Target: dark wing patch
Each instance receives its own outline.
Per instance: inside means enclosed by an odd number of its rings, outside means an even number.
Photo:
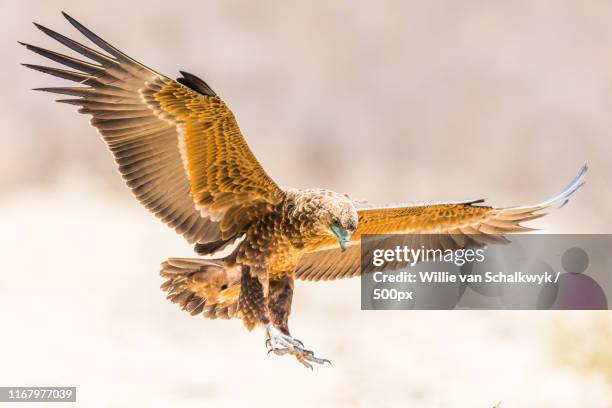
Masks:
[[[216,96],[216,94],[205,81],[198,77],[190,73],[183,71],[178,71],[181,73],[182,77],[177,78],[177,81],[183,85],[188,87],[193,90],[201,94],[208,96]]]

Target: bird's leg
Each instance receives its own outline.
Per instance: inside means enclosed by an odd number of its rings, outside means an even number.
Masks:
[[[315,356],[313,351],[305,349],[303,343],[289,335],[283,333],[271,323],[269,323],[265,326],[267,336],[266,345],[268,349],[268,353],[273,353],[280,356],[288,354],[293,356],[302,364],[306,367],[312,369],[313,367],[311,363],[320,364],[331,363],[328,359],[320,358]]]
[[[268,309],[271,321],[265,325],[267,337],[266,344],[269,353],[272,352],[277,355],[282,355],[289,354],[295,356],[297,360],[305,366],[312,369],[312,363],[321,364],[327,362],[331,364],[329,360],[319,358],[315,357],[312,351],[305,349],[304,344],[290,335],[288,325],[288,318],[290,313],[291,307],[293,288],[293,280],[290,275],[280,279],[269,279],[268,298]]]
[[[304,345],[300,340],[296,339],[289,335],[283,333],[271,323],[266,324],[266,336],[267,334],[266,347],[270,350],[268,351],[274,352],[278,350],[286,349],[299,348],[303,349]]]

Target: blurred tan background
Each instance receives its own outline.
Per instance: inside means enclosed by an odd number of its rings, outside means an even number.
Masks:
[[[122,51],[172,78],[182,69],[202,77],[230,104],[255,154],[280,185],[299,187],[322,186],[372,201],[486,199],[494,205],[530,204],[552,195],[568,183],[583,162],[589,162],[588,183],[565,209],[532,224],[552,233],[611,233],[612,160],[612,3],[595,1],[378,1],[102,1],[30,1],[0,3],[3,88],[0,98],[0,229],[0,319],[2,323],[0,385],[78,386],[78,407],[357,406],[490,407],[501,400],[503,407],[612,407],[612,357],[609,352],[612,318],[609,313],[497,312],[360,312],[358,280],[297,285],[291,326],[294,334],[335,365],[309,372],[290,359],[266,356],[262,331],[247,334],[238,321],[212,321],[191,317],[164,299],[157,267],[168,256],[192,256],[190,247],[136,203],[116,173],[113,162],[86,117],[77,115],[72,107],[52,103],[54,95],[31,92],[31,87],[59,85],[63,81],[24,69],[19,62],[48,63],[17,45],[17,39],[71,54],[29,24],[32,20],[87,43],[59,14],[64,9]]]

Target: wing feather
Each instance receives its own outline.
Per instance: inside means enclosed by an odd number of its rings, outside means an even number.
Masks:
[[[114,157],[124,181],[141,203],[190,242],[205,243],[229,239],[244,231],[248,224],[264,212],[269,211],[282,199],[284,193],[264,171],[247,145],[230,110],[205,82],[191,74],[184,72],[178,82],[161,75],[131,58],[108,43],[68,15],[63,13],[69,23],[102,51],[95,50],[39,24],[34,25],[48,36],[91,61],[86,61],[33,45],[22,43],[27,49],[73,70],[30,64],[23,64],[28,68],[77,83],[85,86],[36,88],[37,90],[76,97],[57,101],[81,107],[78,112],[92,116],[91,123],[98,131]]]
[[[361,271],[361,265],[372,265],[367,259],[361,260],[361,245],[365,246],[363,253],[368,254],[375,248],[392,248],[398,245],[408,245],[414,247],[424,246],[429,249],[457,249],[472,246],[482,246],[490,243],[503,244],[509,242],[505,235],[516,232],[524,232],[534,230],[520,224],[544,216],[553,208],[563,206],[576,191],[583,185],[587,166],[580,168],[580,172],[561,193],[541,203],[528,206],[501,208],[495,208],[479,205],[483,200],[461,202],[408,205],[398,205],[377,207],[358,202],[359,225],[346,252],[341,252],[333,238],[322,243],[319,250],[304,254],[299,261],[296,271],[296,278],[303,280],[328,280],[353,277],[371,270]],[[392,234],[371,239],[365,235]]]

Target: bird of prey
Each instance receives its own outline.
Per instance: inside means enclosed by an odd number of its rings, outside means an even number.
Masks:
[[[583,183],[586,165],[567,188],[553,198],[538,204],[519,207],[496,208],[483,205],[483,200],[441,203],[404,204],[376,206],[354,201],[342,194],[323,189],[283,189],[266,173],[249,148],[230,109],[205,81],[185,71],[177,81],[156,72],[121,52],[65,13],[66,20],[99,49],[91,48],[38,24],[37,28],[66,47],[82,55],[86,61],[28,44],[22,44],[30,50],[69,68],[63,69],[39,65],[23,64],[29,68],[75,82],[81,86],[41,88],[36,89],[68,96],[57,101],[78,106],[80,113],[91,115],[91,122],[114,157],[124,181],[141,204],[195,246],[195,253],[210,258],[170,258],[162,264],[163,290],[168,291],[168,298],[193,315],[203,314],[206,318],[241,319],[249,330],[259,325],[265,332],[268,351],[280,355],[291,355],[307,367],[329,361],[317,356],[290,334],[288,323],[295,280],[321,281],[359,276],[362,272],[360,262],[361,237],[367,234],[435,234],[439,239],[429,241],[428,245],[455,248],[467,245],[468,241],[483,243],[500,239],[503,234],[530,230],[520,224],[544,215],[547,209],[563,204]],[[229,253],[230,255],[213,257],[218,252]]]

